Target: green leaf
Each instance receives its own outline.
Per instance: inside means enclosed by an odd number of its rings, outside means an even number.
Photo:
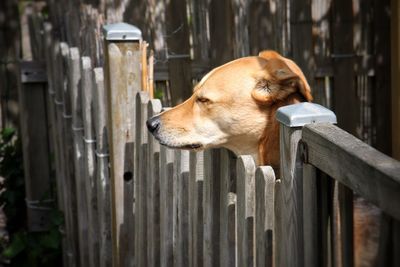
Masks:
[[[8,127],[4,128],[1,132],[2,138],[4,143],[8,143],[11,140],[15,133],[15,129],[10,127]]]
[[[18,255],[18,254],[24,250],[27,244],[26,239],[26,234],[23,232],[19,232],[15,234],[13,239],[12,240],[11,244],[7,247],[5,249],[3,252],[3,256],[7,258],[11,259]]]
[[[64,213],[57,209],[53,209],[50,214],[50,219],[53,225],[59,226],[63,224],[64,222]]]
[[[47,234],[43,235],[40,239],[40,244],[44,247],[52,249],[56,249],[60,246],[61,236],[57,229],[51,229]]]

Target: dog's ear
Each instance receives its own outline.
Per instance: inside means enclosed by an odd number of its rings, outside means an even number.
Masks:
[[[258,56],[267,61],[263,70],[256,79],[258,80],[257,84],[252,93],[253,98],[259,102],[266,104],[272,103],[276,101],[285,99],[289,95],[298,91],[303,96],[306,101],[312,101],[311,89],[303,73],[297,65],[291,60],[283,57],[274,51],[262,51]]]

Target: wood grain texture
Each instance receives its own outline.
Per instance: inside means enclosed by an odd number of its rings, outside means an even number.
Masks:
[[[173,195],[174,159],[174,155],[173,150],[168,149],[164,146],[160,148],[160,190],[160,241],[161,239],[160,246],[160,260],[161,266],[173,266],[173,224],[172,220],[173,208]]]
[[[81,88],[80,84],[81,80],[80,57],[79,49],[75,47],[70,48],[69,63],[69,83],[68,81],[71,105],[72,125],[71,123],[73,142],[74,166],[76,182],[77,211],[79,227],[79,247],[80,251],[89,251],[88,236],[88,222],[87,205],[84,175],[83,155],[84,151],[83,134],[82,105],[81,107]],[[88,266],[89,262],[88,253],[80,253],[80,264],[83,266]]]
[[[176,105],[182,102],[192,94],[192,81],[190,63],[191,63],[188,24],[186,8],[186,0],[171,0],[166,3],[166,19],[169,23],[166,23],[166,30],[169,36],[167,39],[167,55],[170,85],[175,89],[171,91],[172,100],[172,104]]]
[[[110,176],[108,164],[109,164],[109,156],[107,122],[107,114],[106,93],[104,83],[104,74],[102,68],[94,68],[93,83],[95,84],[93,100],[94,106],[93,110],[96,141],[96,149],[97,165],[96,169],[97,189],[97,200],[99,229],[99,267],[105,267],[112,265],[112,251],[111,228],[111,199]]]
[[[276,178],[273,169],[269,166],[263,166],[258,168],[257,168],[255,176],[255,225],[256,251],[256,259],[255,266],[272,266],[273,262],[273,246],[274,212],[274,195]]]
[[[129,163],[125,161],[126,157],[125,152],[131,150],[127,147],[131,147],[135,139],[135,93],[139,90],[141,81],[140,77],[140,50],[139,43],[131,42],[120,42],[116,43],[106,43],[106,51],[105,73],[107,92],[107,104],[108,110],[110,155],[111,175],[112,208],[113,228],[113,261],[115,265],[119,264],[121,253],[129,256],[123,258],[124,262],[132,260],[134,252],[126,252],[125,248],[120,248],[121,237],[125,238],[129,238],[128,233],[122,233],[120,228],[123,226],[125,218],[132,219],[132,213],[124,214],[124,206],[133,204],[133,196],[125,196],[125,190],[134,190],[127,188],[136,186],[136,178],[138,173],[133,171],[133,167],[136,162]],[[124,174],[129,176],[133,179],[132,183],[124,183]],[[129,157],[129,159],[133,161],[135,156]],[[127,166],[131,166],[132,170],[127,170]],[[133,149],[134,153],[138,154],[138,150]],[[128,225],[125,225],[125,230],[129,229]],[[129,247],[128,251],[133,248]]]
[[[250,156],[239,156],[237,162],[237,166],[236,170],[237,174],[237,186],[236,190],[237,196],[237,266],[253,266],[255,262],[255,234],[254,229],[255,207],[255,164],[253,158]]]
[[[308,149],[308,158],[310,163],[337,180],[376,205],[389,214],[398,219],[400,218],[400,208],[394,203],[398,203],[400,196],[398,193],[400,189],[400,163],[397,161],[379,152],[346,132],[335,126],[327,124],[306,125],[303,130],[303,141],[307,143]]]
[[[282,228],[277,232],[281,235],[277,237],[277,241],[276,251],[277,257],[276,266],[303,266],[304,262],[303,255],[303,202],[302,179],[302,166],[299,162],[300,158],[300,151],[298,151],[298,143],[301,137],[301,128],[291,128],[281,124],[280,129],[280,150],[281,176],[280,193],[277,197],[277,207],[274,211],[279,213],[280,221],[275,221],[278,228]]]
[[[190,157],[190,169],[189,192],[189,266],[198,267],[203,266],[203,197],[204,168],[204,152],[191,152]]]
[[[135,230],[136,228],[135,237],[135,264],[138,266],[147,266],[147,229],[148,231],[147,222],[147,208],[146,193],[148,173],[147,172],[148,160],[147,162],[148,152],[147,142],[148,138],[148,131],[146,126],[147,114],[147,107],[149,100],[148,92],[139,91],[136,95],[136,115],[135,124],[136,128],[135,139],[135,183],[134,187],[135,189]]]
[[[83,157],[84,165],[84,170],[86,197],[88,204],[88,223],[90,226],[88,229],[89,256],[90,266],[99,266],[99,260],[98,224],[97,197],[96,191],[97,187],[97,181],[95,177],[95,136],[93,126],[93,120],[92,116],[93,112],[93,91],[92,64],[89,57],[81,57],[81,68],[82,108],[83,125],[84,131],[83,135],[84,147],[84,153]]]
[[[303,167],[303,220],[304,242],[304,266],[316,267],[320,266],[319,260],[321,252],[321,248],[318,243],[319,234],[318,230],[318,206],[317,183],[317,172],[316,168],[309,164],[304,164]]]
[[[230,152],[225,149],[221,149],[220,180],[220,216],[219,222],[220,226],[220,235],[219,239],[220,260],[219,266],[235,266],[236,260],[236,251],[235,214],[235,205],[236,199],[233,193],[231,193],[232,189],[232,183],[233,175],[231,167],[231,163]],[[232,208],[233,210],[233,217],[232,214]]]
[[[155,140],[153,136],[149,136],[148,143],[148,148],[149,152],[148,155],[148,169],[147,198],[147,220],[148,230],[147,234],[148,246],[147,250],[148,266],[160,266],[160,146],[157,140]],[[149,118],[160,113],[162,107],[161,102],[157,99],[153,99],[148,102],[148,116]]]
[[[76,181],[74,171],[72,127],[71,103],[68,83],[69,81],[69,69],[68,65],[69,59],[69,46],[61,41],[60,46],[62,58],[61,61],[61,75],[60,79],[63,103],[60,130],[63,134],[62,138],[63,144],[63,155],[62,157],[64,166],[65,188],[67,195],[63,195],[67,203],[68,212],[66,214],[67,226],[70,230],[67,232],[71,233],[71,251],[69,255],[71,265],[75,266],[79,260],[78,227],[77,209],[76,190]]]
[[[204,227],[203,252],[204,266],[214,266],[218,264],[220,255],[219,252],[219,226],[218,219],[220,215],[219,202],[221,197],[219,193],[220,181],[220,175],[218,167],[220,163],[220,150],[216,149],[213,149],[204,151],[204,178],[203,205]]]

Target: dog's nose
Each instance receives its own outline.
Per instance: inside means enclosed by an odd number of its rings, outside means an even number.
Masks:
[[[160,127],[160,120],[158,116],[155,116],[147,120],[146,124],[148,129],[151,133],[155,133]]]

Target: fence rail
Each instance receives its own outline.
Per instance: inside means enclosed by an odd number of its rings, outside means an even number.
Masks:
[[[281,164],[280,177],[276,177],[272,168],[268,166],[257,167],[250,156],[235,156],[227,150],[217,149],[200,152],[177,151],[162,147],[147,133],[146,119],[162,111],[161,101],[150,98],[149,93],[142,90],[149,80],[143,73],[143,54],[146,44],[139,38],[131,40],[96,40],[104,43],[104,68],[98,67],[86,56],[88,52],[62,42],[50,34],[50,25],[45,28],[46,58],[49,78],[47,99],[50,113],[51,139],[55,154],[55,165],[59,204],[66,218],[63,252],[65,266],[326,266],[330,264],[348,266],[353,264],[351,205],[352,190],[373,202],[396,221],[400,219],[400,208],[397,204],[400,193],[400,163],[381,154],[333,125],[317,123],[303,127],[291,127],[281,124]],[[340,185],[339,200],[341,216],[339,223],[333,219],[334,215],[328,207],[334,200],[329,191],[328,182],[319,180],[322,171],[349,188]],[[340,240],[332,242],[340,227]]]

